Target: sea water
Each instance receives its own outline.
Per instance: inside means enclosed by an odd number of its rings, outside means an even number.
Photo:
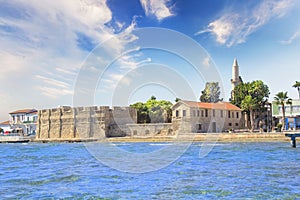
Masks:
[[[176,160],[165,167],[146,173],[128,173],[117,170],[103,164],[92,156],[83,143],[55,143],[41,144],[37,143],[21,144],[0,144],[0,199],[300,199],[300,148],[291,148],[288,143],[217,143],[207,155],[199,158],[199,150],[207,144],[194,143]],[[169,145],[179,145],[167,143],[114,143],[117,147],[130,152],[151,152]],[[120,161],[119,165],[125,164]]]

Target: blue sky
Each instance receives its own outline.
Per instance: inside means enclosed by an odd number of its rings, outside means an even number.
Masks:
[[[225,100],[229,99],[231,87],[230,83],[232,62],[236,56],[240,67],[240,73],[244,81],[263,80],[269,87],[271,92],[270,99],[279,91],[288,91],[288,95],[293,98],[298,98],[297,90],[292,87],[293,83],[300,80],[300,23],[300,0],[267,0],[263,1],[215,0],[131,0],[127,1],[73,0],[65,1],[39,0],[0,0],[0,108],[0,121],[8,118],[8,112],[18,109],[34,107],[38,109],[56,107],[60,105],[74,105],[74,95],[80,72],[85,73],[86,85],[93,82],[92,101],[97,105],[125,105],[138,101],[144,101],[154,94],[159,98],[173,101],[175,97],[194,99],[199,97],[206,81],[210,79],[202,73],[194,69],[192,64],[179,55],[158,49],[140,49],[138,44],[130,45],[139,40],[138,29],[150,27],[163,28],[181,33],[201,46],[203,50],[199,52],[183,41],[177,41],[167,37],[161,42],[175,48],[179,47],[191,57],[202,59],[197,65],[216,69],[219,78],[221,78],[222,94]],[[95,52],[99,53],[101,48],[105,49],[104,58],[90,56]],[[106,63],[104,72],[100,74],[101,63]],[[148,38],[155,40],[160,37],[154,34]],[[123,91],[127,91],[123,98],[118,95]],[[89,65],[89,71],[82,70]],[[107,60],[112,57],[116,60]],[[95,82],[89,81],[94,78]],[[184,94],[188,90],[192,91]]]

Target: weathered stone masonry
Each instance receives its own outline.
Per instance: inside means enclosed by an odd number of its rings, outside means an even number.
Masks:
[[[104,106],[96,107],[98,106],[88,107],[79,107],[73,108],[64,106],[58,108],[39,110],[38,112],[38,116],[37,133],[36,138],[37,140],[42,139],[71,139],[78,139],[97,138],[110,137],[125,136],[127,133],[127,128],[126,124],[130,123],[131,124],[137,122],[137,117],[136,110],[132,108],[128,107],[113,107],[111,110],[108,106]]]

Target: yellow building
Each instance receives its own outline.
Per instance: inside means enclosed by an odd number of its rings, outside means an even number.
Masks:
[[[178,132],[223,132],[229,130],[239,129],[244,128],[243,124],[242,115],[242,110],[236,106],[228,102],[208,103],[204,102],[184,101],[179,100],[172,108],[172,122],[174,127],[177,127]]]

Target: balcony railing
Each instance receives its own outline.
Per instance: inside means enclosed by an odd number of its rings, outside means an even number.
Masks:
[[[29,120],[25,121],[22,121],[18,120],[17,122],[13,121],[9,122],[12,124],[33,124],[38,122],[36,120],[28,121]]]

